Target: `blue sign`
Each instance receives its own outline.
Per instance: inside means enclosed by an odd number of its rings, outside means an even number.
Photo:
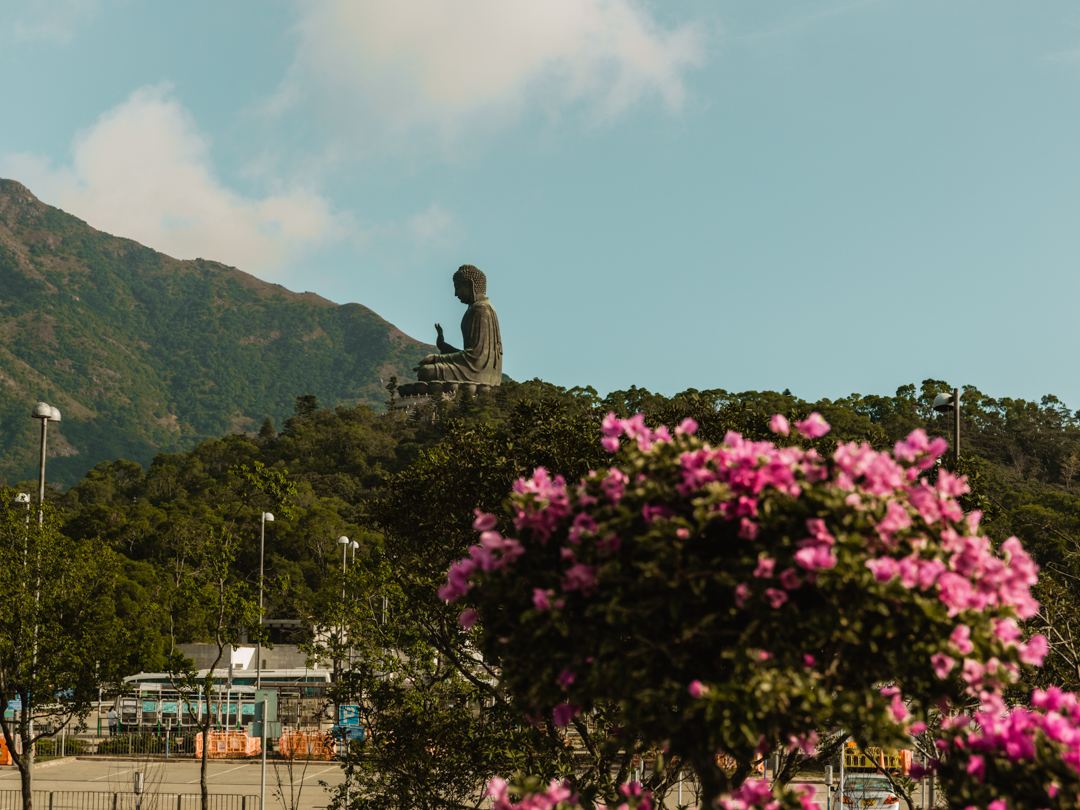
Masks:
[[[8,701],[7,710],[10,711],[22,711],[22,706],[21,699],[22,698]]]
[[[363,741],[365,738],[365,729],[360,726],[351,726],[335,725],[331,735],[337,739],[345,741]]]
[[[356,727],[360,725],[360,709],[359,705],[341,705],[339,708],[338,725],[349,727]]]

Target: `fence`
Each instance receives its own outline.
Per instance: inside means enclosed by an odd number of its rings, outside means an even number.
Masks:
[[[117,793],[88,791],[33,791],[33,806],[38,810],[202,810],[200,794]],[[259,795],[211,794],[209,798],[209,810],[260,810]],[[0,791],[0,810],[22,810],[22,794],[17,790]]]
[[[39,740],[35,747],[35,756],[39,761],[56,757],[82,757],[105,756],[166,758],[190,759],[198,757],[201,753],[196,734],[185,731],[177,733],[170,730],[159,734],[149,733],[122,733],[111,736],[77,735],[67,735]],[[260,741],[256,738],[246,738],[245,746],[230,746],[224,757],[244,757],[258,753]],[[223,755],[213,745],[219,732],[211,732],[211,753],[216,758]],[[267,738],[268,755],[274,756],[276,748],[276,739]],[[243,737],[243,733],[229,732],[230,736]]]

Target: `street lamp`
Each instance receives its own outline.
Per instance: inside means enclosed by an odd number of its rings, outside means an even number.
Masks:
[[[261,512],[260,560],[259,585],[259,617],[260,629],[263,625],[263,606],[264,570],[265,527],[267,522],[273,522],[275,518],[273,514],[268,512]],[[256,688],[261,690],[261,636],[257,643],[257,671]]]
[[[953,454],[955,471],[959,473],[959,446],[960,424],[960,388],[955,388],[952,394],[944,393],[937,395],[932,406],[934,410],[940,413],[953,412],[954,417],[953,430]]]
[[[43,511],[45,480],[45,468],[47,437],[47,426],[50,421],[61,422],[61,414],[58,409],[44,402],[37,402],[31,414],[32,418],[41,420],[40,460],[39,465],[39,525],[43,524]]]
[[[31,413],[31,417],[41,420],[40,460],[39,465],[39,526],[43,525],[43,512],[45,485],[45,465],[47,441],[47,426],[50,421],[61,422],[61,414],[58,409],[44,402],[37,402]],[[31,711],[27,726],[27,733],[29,744],[28,767],[29,765],[28,786],[31,797],[33,794],[33,779],[35,763],[35,748],[33,736],[33,715]],[[35,622],[33,653],[32,662],[36,669],[37,637],[37,626]],[[35,608],[37,607],[40,597],[38,582],[35,577]]]
[[[346,574],[347,552],[351,542],[349,538],[345,536],[339,537],[337,542],[342,545],[343,553],[342,571],[343,573],[342,596],[342,601],[344,604],[345,596],[345,583],[344,578]]]

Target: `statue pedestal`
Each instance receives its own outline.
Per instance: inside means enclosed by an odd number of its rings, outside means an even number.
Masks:
[[[455,399],[462,391],[467,391],[474,396],[487,394],[499,387],[468,382],[448,382],[434,381],[432,382],[417,382],[402,384],[397,390],[401,406],[406,407]]]

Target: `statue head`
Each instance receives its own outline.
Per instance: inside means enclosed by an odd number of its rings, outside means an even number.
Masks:
[[[463,265],[455,272],[453,279],[455,286],[455,293],[463,303],[472,304],[478,296],[486,295],[486,275],[473,265]]]

